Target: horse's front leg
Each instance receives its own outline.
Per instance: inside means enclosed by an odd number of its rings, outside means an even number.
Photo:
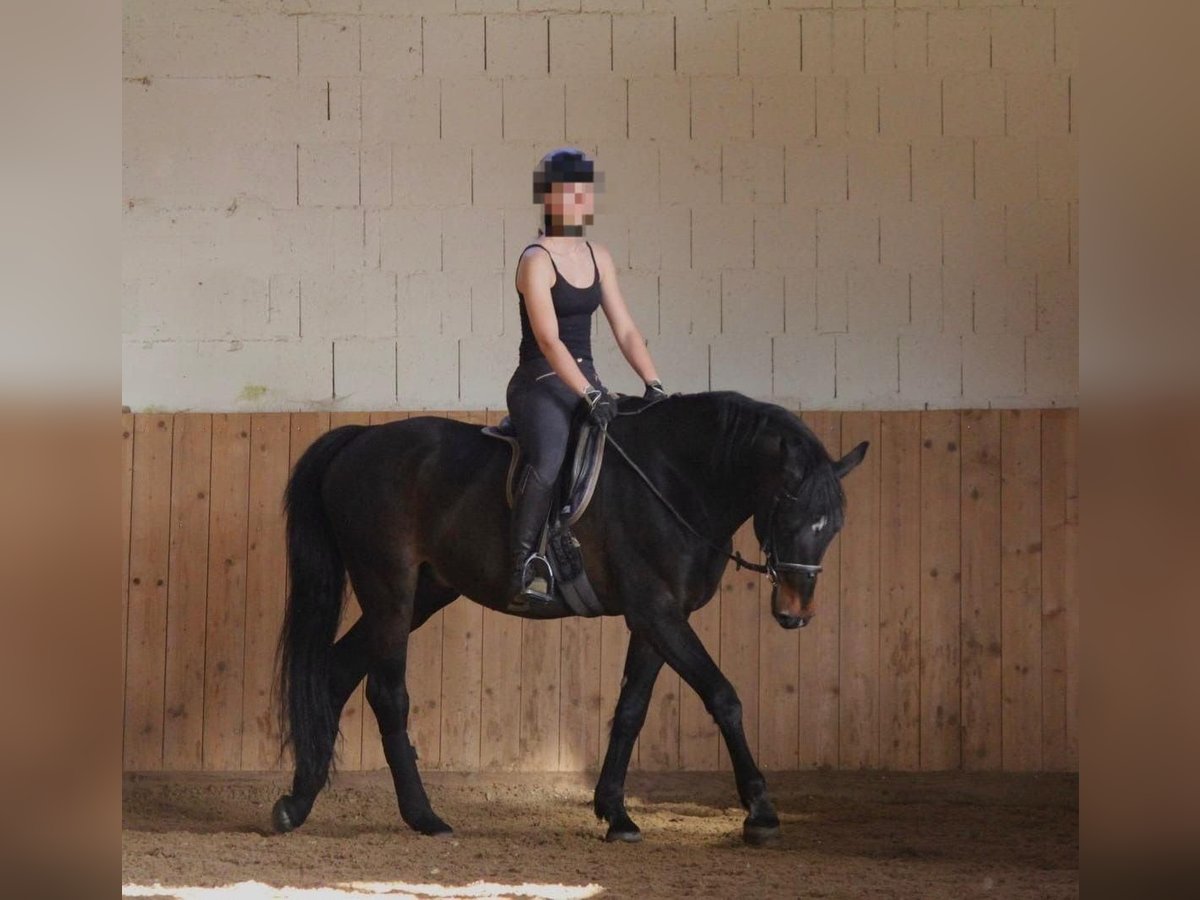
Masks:
[[[631,623],[631,627],[645,629],[647,639],[661,657],[697,692],[722,733],[733,765],[740,801],[749,814],[744,822],[743,835],[747,843],[760,844],[778,838],[780,822],[767,794],[765,779],[755,763],[744,734],[742,719],[742,706],[733,686],[721,672],[692,628],[680,613],[670,612],[659,615],[647,615],[642,623]]]
[[[594,808],[597,818],[608,822],[610,826],[606,835],[606,841],[636,842],[641,839],[640,830],[627,814],[624,803],[624,785],[633,746],[644,723],[655,680],[663,664],[663,659],[643,637],[634,632],[631,637],[625,663],[623,682],[615,712],[607,751],[594,796]]]

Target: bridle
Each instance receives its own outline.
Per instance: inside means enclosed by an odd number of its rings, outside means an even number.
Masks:
[[[773,500],[766,527],[766,541],[760,548],[766,559],[765,566],[760,567],[750,563],[744,563],[745,566],[767,574],[772,584],[778,583],[778,570],[791,570],[804,572],[815,578],[823,569],[823,565],[776,560],[773,544],[773,527],[776,508],[782,500],[799,501],[799,497],[780,489]],[[740,554],[735,554],[734,561],[740,563],[738,568],[742,567]]]
[[[738,570],[745,568],[768,576],[772,584],[778,584],[780,571],[802,571],[814,578],[823,569],[822,565],[777,560],[773,543],[773,529],[776,510],[781,501],[796,501],[800,498],[782,489],[774,496],[767,522],[765,543],[760,544],[760,550],[765,558],[765,564],[758,564],[745,560],[737,550],[732,555],[716,545],[694,527],[682,516],[613,438],[604,427],[603,432],[606,439],[680,523],[714,550],[734,562]]]

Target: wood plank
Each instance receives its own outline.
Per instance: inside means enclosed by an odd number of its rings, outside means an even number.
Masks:
[[[559,669],[561,654],[561,622],[557,620],[544,621],[524,620],[522,624],[521,678],[522,688],[520,747],[520,768],[524,770],[553,771],[557,765],[559,754]]]
[[[1079,771],[1078,687],[1080,662],[1079,649],[1079,587],[1078,564],[1079,524],[1079,484],[1078,479],[1079,457],[1079,409],[1068,410],[1064,438],[1064,449],[1066,472],[1066,510],[1064,535],[1065,579],[1067,696],[1066,701],[1067,766],[1073,771]]]
[[[212,452],[209,525],[208,598],[206,621],[204,767],[211,770],[237,770],[243,767],[242,740],[245,722],[243,704],[245,649],[247,554],[251,417],[247,414],[214,414],[212,420]]]
[[[1041,766],[1042,737],[1041,732],[1041,527],[1040,416],[1037,410],[1005,410],[1001,411],[1002,472],[1002,629],[1003,765],[1006,770],[1038,770]]]
[[[883,412],[880,424],[880,593],[879,654],[880,766],[897,770],[920,769],[921,728],[921,571],[920,548],[921,526],[921,414],[917,411]]]
[[[1042,687],[1042,769],[1060,771],[1070,769],[1067,730],[1067,558],[1066,535],[1067,495],[1067,410],[1050,409],[1042,412],[1042,474],[1041,497],[1042,532],[1042,561],[1041,582],[1042,590],[1041,653]]]
[[[629,642],[629,630],[623,617],[614,616],[601,618],[601,646],[600,679],[602,724],[601,738],[604,745],[601,749],[602,760],[611,738],[612,725],[623,677],[624,664]],[[639,749],[636,742],[631,757],[631,769],[637,765]]]
[[[965,410],[962,422],[961,531],[963,571],[961,629],[962,764],[966,770],[999,770],[1002,764],[1002,672],[1001,657],[1002,635],[1001,595],[1001,458],[1000,413],[996,410]]]
[[[121,492],[122,562],[121,591],[122,612],[121,635],[123,703],[129,688],[127,677],[128,664],[127,651],[128,606],[130,573],[130,546],[131,528],[135,416],[131,413],[122,413],[121,420],[122,447]]]
[[[742,706],[743,727],[751,753],[757,756],[759,744],[759,616],[760,612],[759,575],[749,570],[738,570],[733,563],[728,563],[721,581],[721,643],[720,668],[734,686]],[[733,550],[749,560],[760,560],[759,544],[753,530],[752,519],[748,519],[734,534]],[[732,769],[727,749],[723,740],[719,747],[718,765],[721,770]]]
[[[170,770],[200,770],[203,764],[204,684],[208,558],[209,493],[211,454],[211,414],[175,414],[173,432],[169,577],[168,581],[163,766]]]
[[[383,753],[378,724],[373,711],[368,703],[364,702],[362,720],[362,769],[367,770],[386,769],[387,763]],[[408,418],[410,413],[403,411],[370,412],[369,420],[371,425],[379,425]]]
[[[467,598],[461,596],[443,611],[443,667],[441,689],[441,768],[463,771],[476,771],[480,765],[483,616],[483,608]],[[449,414],[451,418],[477,425],[485,424],[486,418],[484,411],[462,411]]]
[[[799,646],[798,745],[798,762],[801,767],[834,766],[839,765],[840,725],[840,658],[841,562],[843,538],[839,535],[827,549],[814,600],[816,614],[803,632]],[[802,418],[834,459],[840,458],[842,413],[828,411],[805,412]]]
[[[845,478],[844,485],[847,497],[846,523],[841,535],[840,706],[840,765],[844,768],[873,767],[878,765],[879,755],[878,682],[879,672],[879,490],[880,454],[869,450],[862,464]],[[879,445],[880,418],[878,412],[850,411],[842,413],[841,455],[845,454],[866,439],[877,452]]]
[[[687,684],[681,684],[679,707],[680,738],[679,751],[680,768],[687,771],[715,771],[718,766],[720,732],[699,696]],[[708,604],[691,615],[689,622],[714,660],[720,660],[720,622],[721,604],[719,586]]]
[[[481,741],[480,762],[481,768],[492,770],[510,770],[516,768],[520,760],[520,728],[522,701],[521,667],[522,631],[520,619],[489,610],[483,612]],[[488,410],[486,418],[489,424],[498,424],[507,412],[502,409]]]
[[[164,686],[171,479],[172,416],[159,414],[139,414],[134,422],[127,630],[127,687],[124,710],[124,768],[131,771],[160,769],[163,762]]]
[[[438,768],[441,764],[441,727],[442,719],[441,702],[443,667],[444,609],[435,614],[410,635],[406,665],[406,683],[410,700],[408,733],[423,768]],[[443,410],[425,410],[411,413],[409,417],[428,416],[446,419],[448,413]]]
[[[521,619],[485,609],[483,616],[481,741],[480,766],[486,770],[512,770],[517,768],[521,760],[520,729],[522,702],[522,625]]]
[[[961,428],[959,411],[936,410],[922,412],[920,545],[921,591],[920,631],[921,679],[921,768],[927,770],[955,769],[961,765],[961,683],[960,679],[961,601],[961,451]]]
[[[242,760],[245,770],[264,770],[288,765],[287,759],[281,759],[274,698],[276,652],[287,594],[285,521],[283,514],[283,496],[290,469],[291,418],[288,413],[256,413],[250,416],[249,429],[250,435],[247,509],[245,634],[244,641]]]
[[[445,609],[443,624],[443,662],[441,708],[441,767],[459,771],[476,771],[480,766],[483,615],[483,608],[466,597],[460,597]]]
[[[764,771],[790,771],[798,768],[799,724],[799,644],[804,632],[784,630],[773,618],[770,605],[771,584],[765,578],[760,585],[759,616],[759,707],[760,713],[758,763]]]
[[[577,617],[563,620],[561,634],[562,645],[560,705],[560,744],[558,768],[563,771],[597,771],[601,762],[601,618],[585,619]]]

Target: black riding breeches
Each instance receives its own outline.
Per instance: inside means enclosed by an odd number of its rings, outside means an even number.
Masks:
[[[535,358],[519,365],[511,377],[507,387],[506,402],[526,462],[532,465],[544,484],[554,484],[563,462],[569,437],[571,422],[581,398],[555,373],[547,358]],[[600,388],[601,382],[590,360],[575,358],[581,371],[593,386]]]

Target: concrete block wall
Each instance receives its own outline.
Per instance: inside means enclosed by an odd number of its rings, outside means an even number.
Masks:
[[[126,0],[124,37],[124,402],[134,409],[255,410],[501,407],[520,341],[513,265],[540,222],[529,193],[532,166],[551,147],[575,143],[593,153],[607,180],[590,237],[609,246],[618,265],[621,287],[669,390],[734,389],[795,408],[931,408],[1077,405],[1078,257],[1077,134],[1073,96],[1078,58],[1075,6],[1044,0],[182,0]],[[598,312],[593,340],[599,371],[614,390],[640,389]]]

